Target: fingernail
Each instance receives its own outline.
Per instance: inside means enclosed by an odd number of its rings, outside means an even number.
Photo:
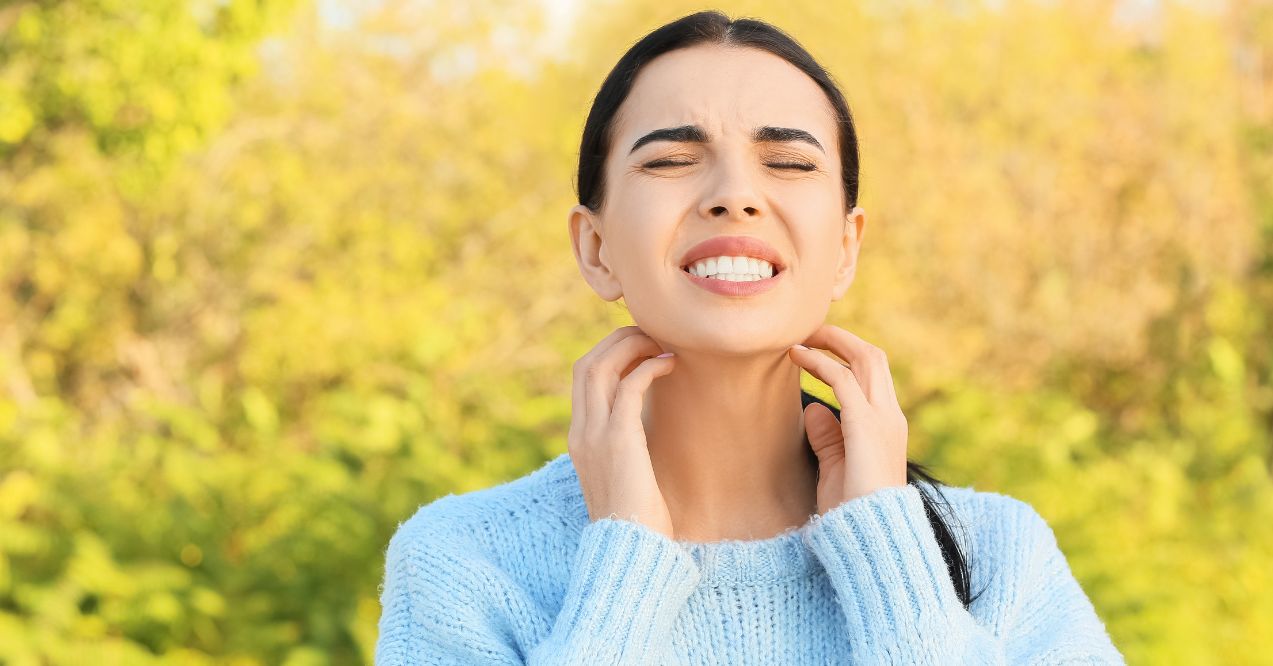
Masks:
[[[674,352],[666,352],[664,353],[659,355],[654,358],[662,358],[674,356]]]
[[[791,347],[803,350],[808,350],[808,347],[805,346],[801,344],[796,344]]]

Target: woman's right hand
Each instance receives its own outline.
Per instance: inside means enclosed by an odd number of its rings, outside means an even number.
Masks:
[[[574,363],[573,369],[572,412],[568,441],[568,451],[580,482],[591,521],[609,517],[638,522],[673,539],[674,530],[667,504],[656,482],[642,420],[643,396],[654,378],[670,373],[675,365],[675,356],[657,357],[664,351],[635,325],[615,330]]]

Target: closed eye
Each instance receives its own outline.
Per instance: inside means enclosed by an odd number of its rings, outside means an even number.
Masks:
[[[770,163],[766,165],[775,168],[792,168],[807,171],[811,171],[816,170],[817,166],[807,163]]]
[[[766,163],[766,166],[773,168],[779,168],[796,169],[806,171],[812,171],[817,169],[816,165],[805,163]],[[656,168],[665,167],[688,166],[695,164],[695,162],[690,162],[667,160],[657,160],[643,165],[644,168]]]
[[[645,168],[657,168],[669,166],[688,166],[696,163],[694,162],[686,162],[663,159],[650,162],[642,166]]]

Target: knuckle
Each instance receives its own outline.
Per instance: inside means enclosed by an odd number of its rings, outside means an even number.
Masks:
[[[618,388],[628,394],[633,394],[639,399],[649,381],[649,376],[651,372],[651,367],[643,365],[639,367],[621,381]]]
[[[619,382],[616,391],[616,401],[621,396],[630,396],[634,390],[634,386],[630,378],[634,375],[630,374],[629,377]]]

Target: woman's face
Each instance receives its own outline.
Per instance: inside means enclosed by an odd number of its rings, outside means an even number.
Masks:
[[[812,79],[779,57],[757,49],[710,45],[677,50],[655,58],[643,68],[615,118],[606,165],[604,204],[597,214],[580,205],[571,210],[570,223],[577,259],[588,283],[607,301],[622,297],[637,326],[668,349],[746,354],[800,343],[824,321],[831,302],[841,297],[852,280],[865,217],[860,209],[845,213],[835,115],[829,100]],[[768,250],[776,273],[771,279],[739,282],[692,274],[725,263],[706,259],[723,256],[762,257]],[[703,262],[693,262],[695,245],[719,237],[750,237],[769,247],[707,249]],[[750,261],[732,261],[731,272],[742,274],[754,269]]]

